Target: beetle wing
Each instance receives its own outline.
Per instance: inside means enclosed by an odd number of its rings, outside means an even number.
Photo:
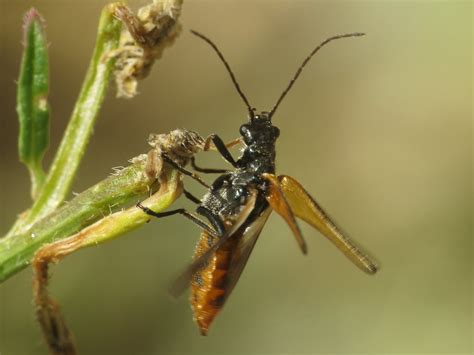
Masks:
[[[268,208],[257,217],[255,221],[251,222],[243,232],[233,253],[229,268],[227,283],[227,298],[238,281],[251,253],[260,234],[272,210]]]
[[[219,239],[216,243],[213,244],[210,248],[191,263],[176,279],[171,285],[169,292],[174,297],[178,297],[189,287],[189,283],[192,277],[197,271],[205,266],[209,259],[228,239],[234,236],[239,229],[246,221],[255,207],[257,192],[254,190],[247,200],[246,204],[235,221]]]
[[[360,249],[348,236],[344,235],[323,209],[318,204],[293,177],[282,175],[278,177],[280,183],[280,187],[294,215],[311,225],[319,231],[326,237],[354,263],[359,268],[369,274],[374,274],[377,270],[377,264],[368,258]]]
[[[199,328],[202,335],[206,335],[211,324],[224,305],[236,284],[245,266],[258,237],[272,209],[265,205],[265,209],[258,214],[252,214],[237,232],[216,250],[208,260],[205,266],[195,272],[190,280],[191,290],[191,295],[190,300],[195,320]],[[209,247],[215,244],[218,237],[212,237],[204,230],[196,247],[195,256],[197,258],[208,250]]]
[[[305,242],[300,229],[297,223],[293,212],[287,200],[280,187],[280,183],[277,177],[272,174],[264,173],[261,178],[265,179],[268,183],[268,188],[266,194],[266,198],[272,209],[274,209],[287,223],[296,239],[299,246],[303,253],[303,254],[307,254],[307,246]]]

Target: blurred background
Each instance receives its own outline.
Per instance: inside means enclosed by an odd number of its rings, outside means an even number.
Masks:
[[[286,224],[276,216],[271,216],[233,294],[211,328],[208,338],[199,336],[186,296],[174,301],[167,295],[167,284],[189,262],[200,230],[177,216],[154,221],[137,231],[111,242],[76,253],[53,268],[51,291],[61,304],[82,354],[289,354],[472,353],[472,3],[468,1],[185,1],[182,18],[185,31],[139,86],[140,95],[132,100],[118,100],[110,90],[73,189],[78,193],[110,174],[114,166],[126,165],[129,158],[148,150],[146,140],[150,132],[164,133],[181,126],[204,134],[217,133],[227,141],[236,137],[247,113],[223,66],[209,46],[189,33],[194,28],[211,37],[225,54],[251,104],[260,109],[270,109],[306,55],[322,40],[334,34],[361,31],[368,36],[332,42],[312,60],[273,118],[281,130],[277,156],[278,172],[297,178],[352,237],[366,247],[381,263],[381,271],[371,278],[358,270],[315,230],[303,225],[310,253],[302,256]],[[52,142],[45,162],[50,163],[74,104],[93,48],[99,12],[106,1],[1,0],[0,106],[2,111],[1,145],[1,233],[5,232],[18,214],[30,204],[27,170],[18,162],[16,144],[18,128],[15,110],[15,86],[21,55],[21,27],[23,13],[33,4],[46,18],[51,70]],[[1,355],[46,354],[32,304],[31,269],[26,269],[0,286],[0,351]],[[215,167],[227,165],[211,152],[198,157],[199,164]],[[185,183],[198,196],[205,192],[193,180]],[[189,202],[181,198],[174,206],[192,208]],[[135,9],[146,1],[129,1]]]

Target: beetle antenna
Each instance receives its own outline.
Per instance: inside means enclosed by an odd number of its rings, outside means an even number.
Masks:
[[[190,30],[191,33],[202,39],[210,45],[215,51],[225,66],[239,94],[245,103],[249,112],[251,118],[255,117],[254,116],[254,110],[251,106],[248,100],[242,91],[236,79],[234,74],[231,69],[230,66],[216,45],[208,38],[202,34],[196,31],[192,30]]]
[[[290,82],[288,86],[283,92],[274,106],[270,112],[269,117],[271,118],[275,112],[279,105],[286,95],[290,90],[302,71],[305,66],[316,53],[325,45],[334,40],[351,37],[356,37],[365,35],[365,33],[351,33],[347,34],[338,35],[328,38],[318,45],[306,58],[300,66],[297,71],[293,78]]]

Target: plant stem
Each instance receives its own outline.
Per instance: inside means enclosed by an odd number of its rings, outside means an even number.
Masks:
[[[32,266],[34,273],[33,286],[37,317],[48,345],[52,354],[77,354],[77,348],[71,331],[66,322],[65,318],[62,314],[59,303],[50,296],[48,290],[49,278],[48,271],[51,263],[57,263],[66,256],[85,247],[97,245],[137,228],[150,220],[149,216],[138,207],[134,206],[124,210],[116,212],[102,219],[71,236],[43,246],[36,252],[32,261]],[[177,172],[169,170],[160,175],[160,187],[158,191],[142,203],[155,211],[162,211],[170,205],[182,191],[181,180]]]
[[[144,175],[145,160],[141,159],[134,164],[109,177],[83,192],[66,204],[35,224],[30,228],[20,234],[7,237],[0,239],[0,283],[17,272],[29,265],[34,254],[40,247],[47,243],[51,243],[65,238],[79,231],[128,203],[135,202],[148,196],[150,188],[150,180]],[[153,207],[159,210],[166,209],[179,195],[180,177],[179,173],[173,171],[172,174],[168,172],[170,184],[175,189]],[[126,231],[126,225],[117,230]],[[130,219],[130,229],[135,225]]]
[[[93,126],[103,101],[110,80],[114,60],[105,55],[118,47],[121,28],[121,23],[112,16],[117,4],[112,4],[105,7],[101,14],[96,44],[87,74],[67,128],[46,179],[32,207],[23,219],[16,223],[9,235],[23,233],[27,230],[37,221],[55,210],[65,199],[68,193],[93,130]]]

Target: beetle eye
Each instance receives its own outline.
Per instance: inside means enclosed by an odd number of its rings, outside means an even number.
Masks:
[[[248,125],[245,124],[241,126],[239,130],[240,134],[244,137],[246,137],[249,133]]]

